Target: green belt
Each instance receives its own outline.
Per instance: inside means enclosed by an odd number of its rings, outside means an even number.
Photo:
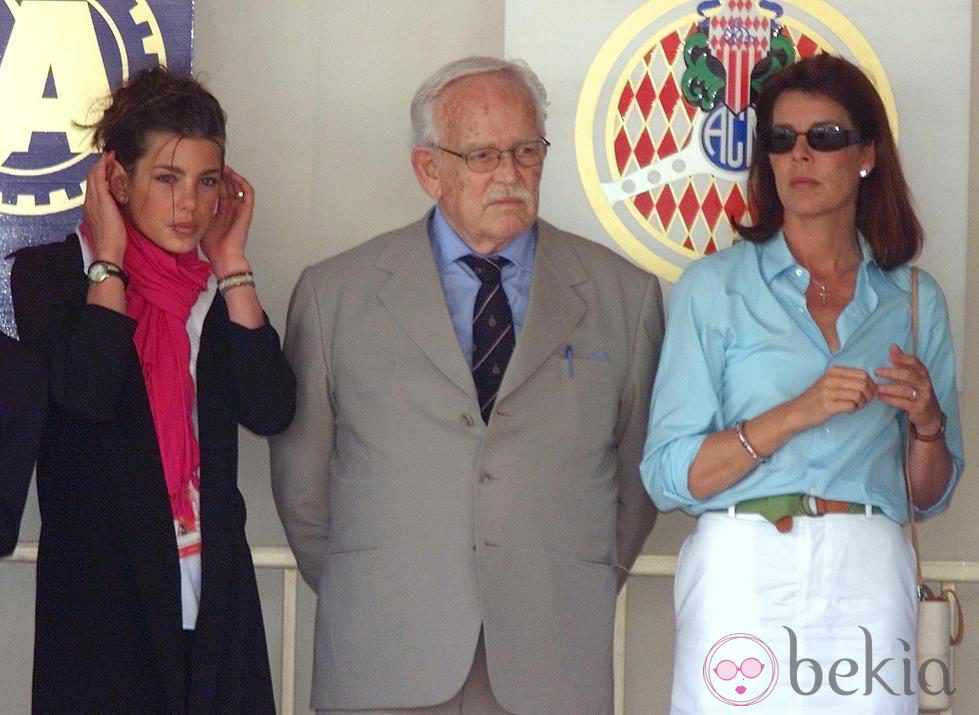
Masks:
[[[758,514],[774,524],[789,516],[820,516],[820,512],[812,510],[809,495],[799,494],[791,494],[766,497],[742,501],[735,505],[735,513],[743,513]],[[848,503],[845,512],[836,513],[865,514],[865,505],[858,503]],[[871,509],[873,514],[881,514],[882,510],[876,506]]]

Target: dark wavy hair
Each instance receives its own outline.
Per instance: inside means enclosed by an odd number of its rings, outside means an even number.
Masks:
[[[763,87],[756,106],[756,130],[758,134],[771,128],[775,102],[786,91],[798,91],[828,97],[846,110],[854,125],[865,139],[874,143],[876,156],[874,168],[861,182],[856,213],[856,224],[869,243],[876,261],[883,269],[892,269],[913,259],[922,247],[923,231],[912,207],[910,193],[901,168],[895,143],[882,100],[870,80],[857,66],[842,58],[826,54],[819,54],[792,64],[772,76]],[[783,224],[783,206],[778,196],[769,155],[757,139],[754,143],[748,181],[748,197],[752,215],[758,218],[753,225],[734,224],[736,229],[745,240],[761,242],[769,239]]]
[[[169,133],[184,138],[199,138],[213,140],[221,149],[223,158],[226,135],[226,116],[217,99],[192,77],[175,74],[161,65],[136,72],[129,80],[113,92],[101,119],[88,128],[94,129],[93,144],[101,151],[115,151],[117,160],[130,172],[146,150],[146,137],[149,132]]]

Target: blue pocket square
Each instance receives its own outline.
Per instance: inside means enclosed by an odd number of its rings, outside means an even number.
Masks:
[[[590,359],[594,361],[603,362],[609,362],[609,357],[605,351],[596,351],[591,355]]]

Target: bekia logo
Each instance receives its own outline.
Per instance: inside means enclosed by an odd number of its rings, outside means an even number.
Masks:
[[[772,649],[761,639],[747,633],[735,633],[723,637],[714,644],[706,656],[703,666],[703,676],[707,687],[715,698],[727,704],[737,706],[748,706],[758,703],[770,695],[778,680],[778,662]]]
[[[858,625],[862,646],[860,650],[826,662],[800,652],[799,638],[792,628],[783,626],[788,642],[787,668],[789,685],[794,696],[811,697],[825,689],[832,692],[826,696],[869,696],[876,692],[887,697],[913,696],[919,686],[927,695],[952,694],[951,675],[946,664],[941,659],[931,658],[917,664],[916,670],[910,642],[902,638],[896,639],[904,658],[882,657],[874,652],[874,640],[870,630]],[[703,679],[710,693],[718,700],[732,706],[749,706],[761,702],[771,695],[779,679],[778,659],[772,647],[759,637],[746,633],[733,633],[720,638],[708,651],[702,667]]]

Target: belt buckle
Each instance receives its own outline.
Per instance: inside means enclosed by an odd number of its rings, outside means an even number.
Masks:
[[[810,495],[804,495],[801,500],[800,505],[800,511],[805,515],[815,517],[819,517],[829,514],[835,514],[848,513],[850,506],[849,502],[822,498]]]

